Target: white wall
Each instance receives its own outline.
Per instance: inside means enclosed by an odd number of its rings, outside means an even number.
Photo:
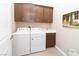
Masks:
[[[11,34],[12,31],[12,27],[11,29],[12,24],[11,26],[12,22],[11,19],[12,21],[11,16],[11,4],[5,3],[0,3],[0,56],[10,56],[12,53],[11,49],[12,51],[11,46],[11,42],[10,38],[12,33]]]
[[[5,3],[6,4],[0,3],[0,38],[6,35],[11,33],[11,11],[10,13],[11,9],[11,6],[10,5]]]
[[[11,29],[12,27],[12,32],[15,32],[16,30],[16,24],[14,18],[14,5],[15,4],[11,3],[11,17],[12,25]]]
[[[48,28],[52,29],[52,22],[51,24],[49,23],[30,23],[20,22],[16,22],[16,26],[17,28],[20,27],[26,27],[31,26],[32,28],[35,27],[40,28],[44,28],[48,29]]]
[[[68,55],[68,51],[69,49],[73,49],[78,50],[79,53],[79,29],[70,28],[66,28],[62,26],[62,15],[64,14],[78,10],[79,10],[79,3],[76,3],[79,1],[76,2],[71,2],[59,4],[56,4],[54,9],[55,15],[54,13],[54,18],[56,26],[57,31],[56,35],[57,33],[56,38],[56,46],[58,47]]]

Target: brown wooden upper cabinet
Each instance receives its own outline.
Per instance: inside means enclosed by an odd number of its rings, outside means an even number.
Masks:
[[[48,23],[52,23],[53,21],[53,8],[48,7],[44,7],[44,22]]]
[[[37,23],[52,23],[53,19],[53,8],[51,7],[46,6],[38,5],[27,3],[15,3],[14,5],[14,9],[15,21],[18,22],[23,22],[34,23],[32,22]]]

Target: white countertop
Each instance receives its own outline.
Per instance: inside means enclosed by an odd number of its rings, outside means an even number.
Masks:
[[[50,29],[49,29],[44,32],[48,33],[56,33],[56,30]]]
[[[56,33],[56,30],[52,29],[46,29],[42,28],[44,29],[40,28],[32,28],[31,31],[32,32],[34,33],[34,31],[37,32],[41,33],[39,32],[50,33]]]

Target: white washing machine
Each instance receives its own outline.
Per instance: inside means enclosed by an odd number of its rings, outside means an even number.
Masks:
[[[13,47],[12,50],[12,54],[13,56],[17,56],[21,55],[30,54],[30,31],[29,33],[30,29],[28,28],[19,28],[18,27],[17,32],[13,33],[13,39],[12,43]]]
[[[13,57],[14,56],[24,55],[37,52],[41,51],[46,50],[46,35],[44,31],[38,28],[30,28],[32,29],[28,28],[20,28],[17,30],[18,31],[14,33],[13,36],[13,42],[12,40],[13,44],[13,51],[12,49],[13,53]]]

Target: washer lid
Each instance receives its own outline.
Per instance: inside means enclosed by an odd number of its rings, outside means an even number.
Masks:
[[[17,30],[14,34],[13,32],[13,36],[15,34],[29,34],[30,33],[30,29],[28,28],[17,28]]]

